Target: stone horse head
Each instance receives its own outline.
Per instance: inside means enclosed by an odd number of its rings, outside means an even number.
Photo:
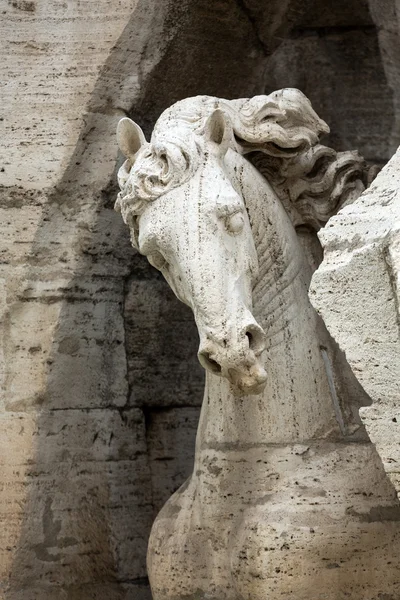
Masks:
[[[116,205],[131,230],[132,243],[163,275],[178,298],[192,308],[200,336],[199,361],[206,369],[229,380],[234,394],[258,394],[263,390],[267,377],[261,356],[265,346],[265,333],[253,315],[252,292],[258,277],[258,260],[247,205],[250,200],[243,189],[241,173],[248,161],[241,156],[258,150],[269,157],[273,178],[278,170],[280,182],[284,181],[281,165],[314,145],[321,133],[328,131],[326,124],[318,117],[303,94],[297,90],[289,89],[249,100],[226,101],[208,97],[196,97],[179,102],[163,113],[156,125],[149,143],[139,126],[126,117],[120,121],[117,134],[120,149],[127,159],[119,171],[120,192]],[[312,165],[320,158],[318,151],[313,150]],[[243,164],[233,161],[238,154]]]

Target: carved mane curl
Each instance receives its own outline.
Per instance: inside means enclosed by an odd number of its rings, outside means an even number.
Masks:
[[[227,100],[204,96],[200,96],[183,100],[168,108],[157,121],[149,143],[145,143],[136,154],[133,161],[127,160],[119,170],[118,178],[121,189],[116,205],[135,237],[136,219],[143,211],[147,203],[152,201],[188,180],[196,171],[204,144],[205,123],[216,108],[221,110],[232,125],[230,144],[232,149],[248,157],[273,186],[296,225],[305,224],[317,230],[346,202],[360,194],[365,187],[365,165],[363,159],[355,152],[337,152],[319,144],[320,136],[329,132],[329,127],[314,111],[309,100],[299,90],[287,88],[268,95],[257,96],[251,99]]]

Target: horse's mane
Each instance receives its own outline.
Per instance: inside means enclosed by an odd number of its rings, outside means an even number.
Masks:
[[[115,207],[121,210],[125,221],[132,226],[136,217],[142,213],[148,201],[152,201],[189,179],[196,170],[200,162],[206,122],[209,116],[218,108],[222,111],[232,126],[230,145],[235,151],[247,156],[260,172],[264,174],[279,196],[296,225],[303,224],[318,230],[342,206],[359,195],[365,187],[366,169],[363,159],[355,152],[338,152],[319,144],[320,135],[330,132],[327,124],[316,115],[309,100],[299,90],[287,88],[268,95],[259,96],[249,99],[227,100],[204,96],[189,98],[176,103],[164,112],[157,121],[149,143],[144,144],[135,157],[133,164],[127,160],[120,169],[118,176],[121,189]]]

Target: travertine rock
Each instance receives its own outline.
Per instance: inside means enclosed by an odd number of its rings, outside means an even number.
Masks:
[[[149,462],[151,466],[152,494],[152,499],[154,507],[154,518],[170,497],[192,473],[195,439],[201,407],[180,407],[146,411],[147,440],[149,455]]]
[[[380,48],[380,52],[385,74],[390,91],[394,110],[394,118],[388,141],[390,156],[395,152],[400,143],[400,95],[399,91],[400,73],[400,33],[399,4],[397,0],[368,0],[371,14],[377,29]]]
[[[1,12],[1,93],[0,236],[0,376],[1,382],[0,457],[15,458],[15,466],[0,465],[0,480],[6,482],[2,491],[0,511],[8,507],[0,528],[1,569],[0,600],[75,600],[148,599],[144,563],[153,501],[152,480],[156,504],[185,475],[196,408],[201,402],[203,376],[196,360],[197,332],[185,309],[141,256],[129,249],[129,235],[113,209],[116,149],[115,124],[125,113],[142,123],[148,135],[162,110],[181,98],[204,93],[233,99],[292,85],[309,94],[320,115],[333,126],[329,144],[343,151],[357,146],[370,160],[386,161],[397,114],[395,70],[396,39],[390,34],[384,47],[382,37],[396,29],[395,13],[378,8],[373,15],[380,31],[376,31],[364,0],[328,2],[301,0],[288,2],[257,0],[172,0],[71,1],[4,0]],[[63,560],[52,563],[54,579],[42,581],[34,574],[46,572],[48,565],[30,549],[29,531],[44,512],[47,497],[63,497],[72,505],[59,516],[64,530],[79,516],[85,498],[73,503],[74,483],[67,487],[68,476],[59,476],[59,455],[46,454],[55,416],[71,438],[62,440],[72,462],[86,447],[89,467],[81,474],[83,490],[89,489],[94,476],[101,492],[102,506],[94,507],[87,519],[101,524],[99,537],[87,543],[86,526],[76,532],[78,545],[51,550],[58,556],[61,551],[81,564],[72,581],[64,579]],[[126,485],[144,501],[134,502],[119,524],[110,494],[108,464],[98,452],[98,438],[90,445],[101,422],[112,428],[112,447],[132,452],[125,469],[115,470],[113,486]],[[116,410],[123,420],[132,405],[143,414],[128,426],[132,435],[146,436],[148,465],[136,456],[137,446],[126,445],[126,430],[113,425]],[[22,450],[28,463],[45,454],[47,463],[45,494],[37,502],[34,482],[40,474],[25,475],[18,462]],[[166,444],[165,456],[174,456],[162,480],[162,451],[156,441],[162,438]],[[114,553],[116,538],[123,546],[134,529],[135,549]],[[109,561],[103,577],[100,572],[106,556]],[[52,533],[51,520],[42,525]],[[177,415],[172,425],[166,413]],[[23,416],[24,427],[14,427]],[[186,443],[179,446],[180,430]]]
[[[372,405],[361,410],[361,415],[371,439],[375,444],[386,471],[400,494],[400,258],[400,149],[375,180],[370,188],[353,204],[342,209],[319,234],[324,248],[324,261],[313,277],[310,298],[322,316],[329,330],[345,353],[354,373],[372,400]]]
[[[132,278],[128,283],[125,301],[125,316],[126,348],[128,364],[128,374],[131,393],[129,400],[130,405],[149,408],[200,406],[204,385],[204,376],[197,359],[198,336],[190,309],[180,305],[173,294],[160,279],[140,279]]]
[[[374,448],[362,429],[357,410],[369,397],[359,395],[355,384],[348,386],[350,370],[311,305],[307,295],[313,266],[318,260],[318,241],[315,234],[342,205],[352,202],[364,190],[371,174],[356,151],[339,153],[318,143],[321,135],[329,131],[300,90],[284,89],[267,96],[231,101],[205,96],[185,99],[166,110],[158,120],[148,143],[140,127],[127,117],[118,122],[118,145],[127,159],[118,171],[120,190],[115,206],[130,229],[131,242],[163,275],[178,298],[192,309],[200,337],[198,356],[207,373],[192,476],[169,499],[155,521],[149,543],[148,564],[153,600],[185,600],[192,598],[215,600],[277,600],[285,596],[308,600],[317,594],[327,600],[396,597],[400,594],[400,505]]]
[[[151,480],[147,452],[144,414],[139,408],[127,409],[128,389],[123,312],[124,281],[129,272],[131,254],[127,238],[105,192],[115,169],[116,146],[113,133],[118,119],[130,105],[141,86],[137,75],[144,45],[151,52],[149,25],[163,24],[164,8],[128,1],[117,5],[106,0],[97,3],[9,2],[2,14],[2,37],[7,58],[1,63],[10,81],[3,98],[6,149],[2,157],[1,184],[1,309],[0,479],[2,483],[0,507],[0,599],[84,598],[138,600],[148,597],[145,563],[146,540],[152,519]],[[125,49],[118,54],[123,67],[108,74],[107,60],[118,53],[114,48],[132,18],[149,23],[139,29],[131,57]],[[118,90],[108,97],[108,84],[118,78]],[[155,55],[146,59],[149,72],[158,59]],[[131,71],[123,86],[123,68]]]

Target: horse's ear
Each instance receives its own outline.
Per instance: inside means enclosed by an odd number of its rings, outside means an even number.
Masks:
[[[117,139],[119,147],[124,156],[132,161],[134,155],[135,155],[142,145],[146,143],[146,139],[142,130],[135,122],[128,118],[122,118],[119,122],[117,128]]]
[[[232,132],[232,125],[228,116],[224,114],[221,109],[216,109],[207,119],[204,128],[204,134],[207,140],[211,141],[219,145],[223,144],[228,147],[229,140]]]

